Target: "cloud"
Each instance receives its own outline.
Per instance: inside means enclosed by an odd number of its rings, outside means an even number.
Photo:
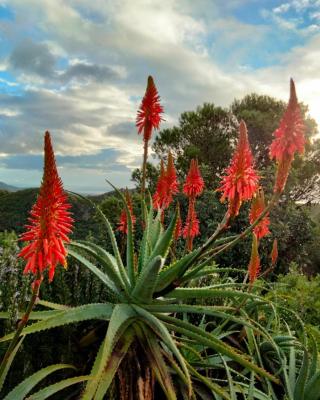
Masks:
[[[290,4],[288,3],[284,3],[279,6],[274,8],[273,7],[273,12],[277,14],[279,14],[287,12],[290,8]]]
[[[184,1],[182,8],[179,2],[172,0],[157,2],[142,0],[97,1],[77,0],[44,0],[40,8],[37,0],[11,0],[7,4],[15,10],[15,21],[7,24],[5,35],[11,42],[8,59],[3,68],[11,69],[21,90],[20,95],[0,95],[0,130],[1,152],[7,154],[7,171],[23,167],[23,157],[14,158],[16,154],[26,154],[34,162],[42,153],[42,138],[45,130],[50,129],[63,176],[70,182],[80,176],[96,186],[102,182],[105,172],[103,165],[109,171],[114,170],[116,179],[128,183],[130,170],[140,165],[142,142],[135,129],[135,115],[145,89],[146,77],[153,74],[165,109],[165,121],[161,127],[169,127],[176,123],[181,112],[193,109],[204,102],[213,102],[218,105],[227,106],[236,98],[240,98],[249,93],[256,92],[286,99],[288,95],[288,82],[291,75],[297,80],[299,98],[310,103],[314,116],[319,117],[317,106],[318,71],[320,66],[319,41],[315,19],[308,27],[300,25],[300,20],[291,15],[284,19],[285,12],[309,6],[310,12],[316,13],[315,2],[288,2],[266,11],[265,18],[257,24],[245,22],[236,16],[237,8],[258,5],[255,0],[233,0],[222,5],[210,0]],[[32,25],[32,35],[26,39],[23,32],[29,32]],[[91,186],[83,181],[83,186]]]
[[[59,81],[66,83],[75,80],[83,82],[94,80],[98,82],[104,82],[121,78],[120,72],[108,66],[104,66],[96,65],[82,62],[78,62],[72,65],[59,75]]]
[[[54,72],[54,66],[56,61],[54,57],[51,53],[47,45],[42,43],[36,43],[28,38],[19,43],[13,51],[9,59],[12,68],[31,74],[35,74],[45,78],[49,78],[53,76]]]

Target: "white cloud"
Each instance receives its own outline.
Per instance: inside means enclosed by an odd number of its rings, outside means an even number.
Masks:
[[[315,33],[317,24],[308,27],[310,37],[304,47],[294,49],[282,57],[281,65],[261,69],[246,68],[246,57],[264,44],[267,35],[274,26],[269,24],[259,26],[241,22],[229,15],[225,15],[215,2],[204,0],[197,2],[185,1],[182,8],[180,2],[172,0],[157,2],[149,0],[89,1],[85,0],[43,0],[40,8],[38,0],[14,0],[10,0],[10,6],[16,9],[15,33],[29,25],[39,27],[43,35],[42,43],[53,59],[60,78],[72,67],[77,67],[80,78],[58,83],[54,73],[50,80],[44,75],[40,78],[24,71],[16,78],[28,86],[24,96],[14,97],[0,96],[0,110],[6,110],[5,129],[0,131],[2,150],[6,154],[25,153],[38,154],[42,152],[42,134],[47,129],[51,129],[57,154],[81,155],[97,154],[104,149],[113,149],[117,151],[116,162],[129,168],[139,167],[142,142],[134,126],[136,111],[145,88],[147,74],[154,75],[166,112],[164,128],[176,122],[180,113],[192,109],[206,101],[225,106],[229,105],[235,97],[239,98],[248,93],[257,92],[287,99],[289,78],[292,74],[297,82],[299,98],[309,104],[312,115],[320,122],[318,107],[320,58],[320,36]],[[290,8],[285,3],[265,15],[284,30],[296,31],[299,20],[284,19],[282,15]],[[95,73],[99,75],[108,68],[113,69],[117,75],[113,80],[91,79]],[[217,60],[218,45],[220,51],[231,49],[227,64],[223,66]],[[74,167],[70,173],[65,168],[60,171],[71,179],[80,173]],[[128,182],[128,172],[117,172],[116,179]],[[312,3],[301,1],[289,3],[297,9]],[[235,7],[240,1],[225,2],[227,9]],[[82,179],[95,181],[90,171]],[[63,58],[66,65],[57,66],[58,58]],[[97,177],[102,178],[103,173],[97,165]],[[89,16],[96,14],[100,17],[98,22]],[[14,119],[10,112],[16,112]]]
[[[274,8],[273,7],[273,12],[277,14],[279,14],[287,12],[290,8],[290,4],[288,3],[284,3],[279,6]]]

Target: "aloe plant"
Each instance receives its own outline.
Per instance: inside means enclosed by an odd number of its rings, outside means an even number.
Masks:
[[[230,284],[205,287],[194,287],[178,288],[179,282],[186,284],[203,273],[207,274],[209,270],[199,268],[203,263],[200,258],[213,243],[212,238],[201,248],[188,253],[178,260],[171,260],[170,252],[177,216],[175,212],[167,229],[163,229],[160,213],[154,213],[152,206],[148,208],[144,205],[147,216],[138,254],[134,247],[134,232],[132,228],[131,214],[123,196],[120,192],[126,208],[128,224],[127,246],[124,260],[121,256],[114,233],[108,220],[98,207],[98,212],[103,220],[113,248],[113,255],[94,243],[84,241],[70,242],[68,253],[98,277],[112,294],[113,301],[108,303],[94,304],[71,308],[64,308],[50,304],[48,306],[56,309],[31,313],[30,318],[39,320],[25,327],[22,332],[23,337],[36,332],[90,319],[109,321],[105,336],[101,343],[87,383],[81,395],[81,399],[103,399],[107,392],[123,359],[129,354],[130,349],[137,343],[144,352],[144,357],[159,385],[167,398],[171,400],[177,399],[177,388],[181,387],[188,398],[196,398],[196,390],[197,382],[202,382],[216,398],[229,399],[232,391],[227,385],[216,383],[197,372],[185,356],[186,341],[197,341],[198,345],[207,347],[212,353],[224,357],[227,369],[229,362],[235,363],[240,368],[270,381],[277,383],[278,379],[266,370],[247,354],[238,350],[213,332],[208,332],[204,327],[191,324],[186,318],[181,319],[174,317],[179,313],[231,318],[244,326],[250,326],[254,331],[266,335],[259,328],[244,318],[233,316],[235,308],[229,315],[227,311],[222,312],[219,306],[201,306],[181,303],[197,297],[207,298],[217,296],[234,300],[255,298],[255,295],[237,290]],[[14,334],[10,334],[0,339],[1,342],[11,339]]]

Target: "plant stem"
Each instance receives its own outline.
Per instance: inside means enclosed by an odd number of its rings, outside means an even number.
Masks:
[[[0,378],[5,370],[6,364],[10,356],[18,342],[21,333],[23,329],[26,325],[29,319],[30,314],[35,304],[39,294],[39,290],[41,283],[41,277],[38,273],[37,279],[34,283],[33,287],[32,296],[27,308],[18,325],[17,329],[13,338],[2,360],[0,367]]]
[[[245,237],[251,232],[252,232],[255,227],[269,212],[278,201],[281,194],[275,193],[270,201],[268,205],[255,221],[232,241],[228,243],[214,254],[215,256],[228,249],[232,247],[239,241]]]
[[[268,205],[254,222],[247,228],[241,233],[235,236],[233,240],[229,241],[224,245],[220,245],[210,251],[210,253],[207,250],[209,246],[213,244],[221,233],[225,230],[228,225],[229,220],[229,216],[228,211],[225,215],[223,219],[216,229],[216,230],[213,234],[202,247],[201,250],[195,260],[200,259],[211,253],[210,257],[203,262],[192,270],[189,274],[196,272],[198,272],[208,264],[215,256],[232,247],[239,241],[247,236],[254,228],[265,216],[270,210],[278,201],[281,194],[275,193],[271,199]]]
[[[144,152],[143,156],[142,173],[141,192],[141,196],[143,201],[145,198],[146,177],[147,164],[148,150],[148,141],[146,140],[144,140]]]

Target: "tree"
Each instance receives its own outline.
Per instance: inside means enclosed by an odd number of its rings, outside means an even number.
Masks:
[[[159,170],[152,164],[148,162],[147,161],[146,170],[146,181],[147,185],[146,186],[150,192],[154,192],[155,190],[157,179],[159,174]],[[141,190],[142,176],[142,172],[140,168],[137,168],[132,172],[131,177],[131,181],[135,182],[136,186],[136,188],[137,188],[139,192]]]
[[[274,168],[274,163],[269,160],[269,147],[273,138],[272,134],[278,126],[286,105],[285,103],[272,97],[255,94],[250,94],[239,100],[234,100],[229,109],[218,107],[213,104],[205,104],[194,111],[181,113],[178,126],[160,131],[154,142],[153,149],[160,158],[165,158],[170,147],[175,157],[177,168],[181,177],[185,175],[191,158],[197,157],[207,188],[215,190],[218,186],[220,177],[224,169],[228,165],[237,134],[238,123],[241,119],[245,120],[248,130],[249,138],[256,161],[256,167],[260,172],[263,179],[272,190],[272,182],[267,182],[271,172]],[[320,152],[320,140],[316,140],[317,124],[309,115],[307,106],[301,103],[301,108],[306,127],[306,148],[304,157],[297,157],[293,164],[292,172],[287,184],[286,195],[295,201],[311,201],[319,196]]]
[[[192,158],[198,158],[206,183],[207,187],[214,188],[221,173],[228,163],[231,156],[235,138],[237,135],[237,120],[228,110],[218,107],[213,104],[205,104],[201,107],[197,107],[196,111],[191,111],[182,113],[179,120],[179,126],[162,130],[156,138],[153,147],[153,149],[158,156],[165,159],[170,148],[175,158],[177,168],[181,176],[185,176]]]
[[[286,107],[285,103],[272,97],[255,94],[246,95],[242,100],[234,100],[231,106],[231,110],[238,120],[244,119],[247,125],[249,137],[253,152],[255,157],[257,168],[261,171],[263,176],[268,177],[269,168],[273,164],[270,160],[269,155],[269,147],[273,138],[272,134],[278,126],[282,115]],[[295,201],[314,201],[319,195],[320,151],[320,141],[315,138],[318,132],[316,122],[308,113],[308,106],[300,103],[303,118],[306,127],[305,136],[307,140],[304,157],[297,157],[294,161],[286,189],[286,195]]]

